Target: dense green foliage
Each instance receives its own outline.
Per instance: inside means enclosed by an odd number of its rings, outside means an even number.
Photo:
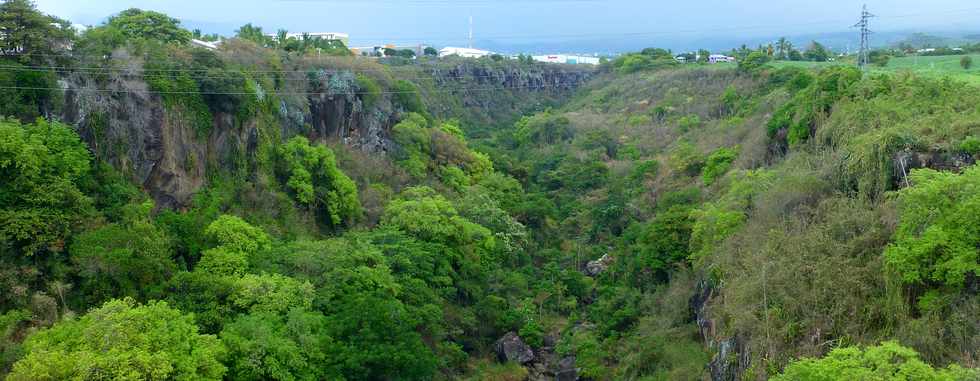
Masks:
[[[735,379],[972,379],[980,345],[977,236],[980,138],[980,92],[964,83],[907,74],[867,74],[846,66],[773,68],[773,59],[830,60],[831,52],[815,43],[802,54],[784,40],[777,49],[736,49],[739,66],[679,65],[670,51],[652,48],[605,63],[577,95],[556,104],[567,92],[537,97],[511,89],[480,98],[428,76],[449,66],[459,71],[504,72],[537,67],[529,60],[397,59],[385,66],[364,58],[339,57],[347,48],[321,39],[272,37],[248,23],[214,52],[183,44],[190,34],[166,15],[129,9],[77,39],[76,52],[106,65],[143,65],[144,76],[71,73],[72,81],[156,92],[131,104],[117,95],[97,99],[116,108],[89,110],[77,127],[39,118],[59,106],[52,94],[4,93],[2,112],[31,122],[0,120],[0,375],[9,379],[124,379],[369,380],[520,379],[551,376],[561,362],[573,361],[579,376],[594,380],[691,380],[722,372]],[[165,122],[167,172],[138,173],[133,161],[157,152],[120,137],[120,109],[151,102]],[[534,364],[500,363],[494,343],[511,331],[534,351]],[[177,203],[167,191],[175,177],[197,193]],[[34,77],[10,75],[0,81],[51,83],[55,72]],[[385,155],[353,149],[364,132]],[[29,6],[7,11],[44,19]],[[46,29],[32,21],[31,34]]]
[[[9,376],[11,380],[169,379],[180,380],[221,380],[227,369],[220,362],[226,351],[216,337],[198,334],[198,329],[190,317],[170,308],[165,302],[156,302],[137,306],[131,299],[111,301],[76,320],[66,320],[53,327],[33,334],[25,343],[25,357],[17,362]]]
[[[915,351],[893,342],[886,342],[878,346],[866,348],[839,348],[832,351],[823,359],[806,359],[790,364],[782,375],[772,378],[778,381],[810,381],[852,379],[861,380],[909,380],[952,381],[977,379],[980,375],[976,370],[967,370],[954,365],[946,369],[935,369],[921,360]]]
[[[180,27],[180,21],[161,13],[131,8],[109,18],[105,26],[118,30],[123,37],[129,39],[136,39],[153,40],[168,43],[187,43],[191,38],[191,32]]]
[[[901,205],[901,222],[896,233],[895,242],[884,253],[887,262],[899,272],[905,282],[916,284],[937,284],[956,289],[963,286],[967,276],[980,273],[980,232],[976,231],[980,214],[980,200],[976,192],[980,183],[980,167],[972,166],[959,175],[929,169],[915,170],[909,175],[909,181],[914,185],[898,192]]]
[[[334,226],[344,226],[356,221],[361,215],[361,206],[358,199],[357,189],[353,181],[337,168],[336,160],[332,151],[322,145],[311,145],[305,137],[296,136],[278,149],[279,162],[278,171],[286,180],[286,185],[293,193],[298,202],[322,213],[327,224]]]
[[[90,154],[75,132],[63,124],[40,120],[36,123],[27,125],[8,120],[0,122],[0,171],[4,180],[0,186],[0,238],[3,242],[3,252],[17,251],[25,255],[31,255],[44,248],[63,246],[68,234],[79,225],[86,214],[92,212],[92,200],[79,189],[80,180],[89,173],[91,159]]]

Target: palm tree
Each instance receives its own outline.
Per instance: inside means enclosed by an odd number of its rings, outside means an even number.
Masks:
[[[279,29],[277,32],[277,42],[280,48],[284,48],[286,44],[288,36],[288,31],[284,29]]]
[[[786,37],[781,37],[777,42],[777,59],[784,60],[787,58],[789,52],[792,48],[792,44],[788,41]]]

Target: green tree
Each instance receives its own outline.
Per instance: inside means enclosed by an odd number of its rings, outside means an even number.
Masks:
[[[710,186],[716,179],[722,176],[727,172],[738,155],[737,148],[720,148],[708,156],[702,171],[702,180],[705,184]]]
[[[770,61],[771,57],[764,52],[760,51],[753,51],[746,56],[745,58],[738,61],[738,70],[747,73],[753,73],[759,70],[763,67]]]
[[[57,104],[55,90],[49,90],[57,87],[57,77],[54,71],[46,71],[42,69],[33,69],[17,61],[10,61],[0,60],[0,64],[9,67],[0,72],[0,116],[6,116],[15,117],[24,122],[31,122],[48,112]],[[27,54],[19,57],[32,57]]]
[[[626,284],[640,289],[652,289],[666,280],[669,272],[675,264],[681,263],[687,260],[692,227],[691,212],[690,207],[678,205],[660,213],[651,221],[646,224],[634,224],[624,234],[625,238],[632,243],[629,249],[631,255],[620,257],[615,266],[625,277]]]
[[[108,225],[76,236],[70,248],[71,258],[81,279],[80,290],[90,301],[99,302],[112,298],[127,296],[144,298],[148,290],[167,281],[176,272],[177,267],[171,258],[172,254],[172,245],[168,235],[150,222],[147,215],[144,219]]]
[[[327,333],[340,344],[337,361],[341,364],[342,374],[349,379],[431,379],[436,369],[437,358],[424,343],[420,334],[415,328],[422,321],[420,316],[411,314],[404,304],[397,298],[400,288],[385,266],[368,267],[363,265],[354,267],[339,267],[324,276],[327,282],[338,287],[326,291],[319,303],[327,317]]]
[[[901,211],[901,221],[895,236],[895,242],[885,250],[885,261],[900,273],[905,281],[912,284],[943,285],[955,288],[961,288],[969,274],[980,275],[980,195],[975,191],[980,185],[980,166],[973,166],[958,174],[925,169],[913,170],[908,179],[914,185],[898,192]]]
[[[261,46],[265,46],[269,44],[269,39],[264,33],[261,27],[254,26],[250,23],[248,23],[239,28],[236,32],[236,37],[242,39],[251,41],[256,43]]]
[[[776,60],[785,60],[789,59],[790,53],[793,49],[793,44],[785,37],[780,37],[776,45]]]
[[[117,29],[125,38],[156,41],[167,43],[183,44],[188,42],[192,36],[191,32],[180,27],[180,21],[158,12],[152,11],[146,11],[134,8],[130,8],[108,19],[106,27]]]
[[[205,228],[205,235],[219,246],[232,251],[250,254],[269,249],[271,245],[271,241],[268,235],[260,228],[253,226],[237,216],[229,215],[222,215]]]
[[[821,44],[813,40],[810,45],[803,54],[806,59],[810,61],[821,62],[825,62],[829,60],[831,56],[831,52],[825,47]]]
[[[381,98],[381,86],[373,79],[363,74],[357,74],[356,81],[358,93],[363,103],[365,109],[370,109],[376,105]]]
[[[0,245],[20,250],[29,255],[46,248],[60,251],[67,237],[85,218],[93,213],[92,200],[81,192],[79,185],[81,179],[90,172],[90,152],[71,128],[59,123],[40,120],[34,124],[26,125],[11,121],[0,120],[0,178],[4,179],[0,184]]]
[[[493,248],[495,243],[492,233],[486,228],[461,217],[453,204],[430,188],[426,187],[414,187],[405,190],[400,196],[389,204],[382,218],[382,223],[388,225],[396,227],[422,240],[459,245],[477,244],[485,248]]]
[[[425,56],[434,57],[438,56],[438,50],[432,47],[426,47],[423,52]]]
[[[197,324],[205,333],[214,334],[219,333],[225,324],[235,318],[240,311],[232,301],[232,297],[238,290],[239,285],[238,278],[195,269],[197,270],[189,272],[185,271],[177,274],[162,288],[161,296],[171,305],[185,312],[192,313]]]
[[[305,137],[297,136],[278,148],[278,174],[285,179],[286,185],[293,193],[297,201],[320,213],[330,226],[339,227],[353,223],[361,217],[362,211],[356,184],[339,169],[333,151],[322,145],[311,145]]]
[[[973,63],[973,60],[971,56],[965,55],[960,60],[960,65],[964,70],[968,70],[972,67]]]
[[[238,281],[238,289],[232,297],[232,301],[238,307],[253,312],[269,312],[283,314],[294,308],[309,309],[313,306],[314,290],[312,284],[277,274],[265,274],[261,275],[247,274]]]
[[[919,381],[961,381],[974,380],[980,377],[980,372],[975,369],[966,369],[953,365],[944,369],[936,369],[920,359],[918,353],[895,342],[889,341],[876,346],[864,348],[850,347],[833,349],[826,357],[819,359],[803,359],[788,365],[782,374],[773,378],[774,381],[822,381],[845,380],[896,380]]]
[[[26,63],[49,62],[50,58],[45,54],[54,54],[68,46],[74,34],[73,30],[66,21],[39,12],[32,0],[6,0],[0,6],[0,52],[4,55],[17,55],[19,62]]]
[[[889,51],[879,50],[875,50],[869,53],[869,59],[872,64],[879,67],[886,67],[891,59],[892,57]]]
[[[341,378],[338,361],[337,346],[325,330],[327,324],[326,319],[322,314],[296,309],[284,315],[262,312],[241,316],[225,327],[220,336],[229,353],[229,377],[238,380],[332,380]]]
[[[392,92],[395,103],[403,108],[406,112],[417,113],[427,117],[428,113],[417,86],[411,82],[404,80],[396,80],[392,88]]]
[[[171,308],[164,302],[152,302],[145,305],[138,305],[130,299],[111,301],[75,320],[62,321],[50,328],[33,333],[25,342],[25,356],[15,364],[8,380],[81,380],[104,379],[133,380],[220,380],[227,370],[220,361],[226,350],[215,336],[198,334],[198,329],[191,317]]]
[[[697,63],[708,63],[709,58],[711,54],[710,50],[704,49],[699,49],[696,54],[695,56]]]

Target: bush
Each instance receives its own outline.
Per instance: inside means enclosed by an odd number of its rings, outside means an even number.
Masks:
[[[323,214],[328,224],[337,227],[351,224],[361,217],[362,212],[357,190],[356,184],[338,168],[333,151],[322,145],[311,145],[305,137],[298,136],[291,139],[278,149],[279,162],[278,172],[282,178],[286,179],[286,185],[293,193],[297,201]]]
[[[790,145],[802,144],[809,139],[818,120],[828,114],[834,104],[848,95],[851,88],[862,79],[862,72],[856,68],[839,66],[822,70],[814,80],[804,89],[800,91],[788,102],[779,108],[767,124],[767,130],[770,137],[775,137],[782,131],[786,130],[786,142]]]
[[[896,342],[889,341],[874,347],[861,348],[851,347],[834,349],[826,357],[819,359],[803,359],[789,365],[782,374],[773,378],[774,381],[808,381],[841,380],[936,380],[961,381],[974,380],[980,377],[980,371],[973,369],[965,369],[955,365],[942,369],[936,369],[920,359],[918,354],[912,349],[904,347]]]
[[[960,65],[964,70],[968,70],[972,67],[973,61],[972,57],[968,56],[963,56],[960,61]]]
[[[422,100],[421,95],[417,86],[411,82],[404,80],[397,80],[394,84],[392,90],[396,104],[398,105],[407,112],[418,113],[422,115],[428,115],[425,105]]]
[[[738,155],[737,148],[721,148],[709,155],[702,171],[702,179],[705,184],[710,186],[715,180],[723,175],[727,172]]]
[[[374,107],[381,96],[381,88],[375,80],[362,74],[358,74],[356,77],[356,82],[360,97],[363,102],[364,108],[366,110]]]
[[[980,274],[980,220],[980,196],[975,192],[980,186],[980,166],[972,166],[960,174],[940,172],[929,169],[914,170],[909,177],[913,186],[899,191],[898,195],[901,206],[901,222],[896,233],[894,243],[884,252],[886,262],[900,274],[905,282],[914,284],[943,285],[957,289],[962,288],[967,276]]]
[[[0,118],[0,173],[3,179],[0,183],[0,245],[5,246],[4,254],[11,249],[31,255],[48,247],[59,252],[70,233],[93,211],[91,199],[82,193],[79,187],[81,180],[89,174],[91,157],[87,147],[81,142],[78,135],[68,126],[54,122],[49,123],[39,119],[36,124],[26,125]]]
[[[754,51],[738,62],[738,71],[745,73],[755,73],[762,69],[772,58],[762,51]]]
[[[959,149],[964,152],[971,155],[975,155],[980,152],[980,138],[975,136],[971,136],[964,139],[959,145]]]
[[[685,133],[702,125],[702,123],[699,116],[694,114],[682,117],[678,120],[678,125],[682,133]]]
[[[139,306],[132,299],[111,301],[76,320],[67,320],[32,335],[25,342],[25,357],[16,363],[8,379],[13,380],[62,379],[175,379],[220,380],[227,370],[219,360],[225,356],[224,346],[212,335],[200,335],[192,317],[170,307],[164,302],[154,302]]]

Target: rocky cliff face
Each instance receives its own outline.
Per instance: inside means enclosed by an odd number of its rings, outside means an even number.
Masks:
[[[523,114],[556,104],[569,97],[576,89],[594,76],[597,72],[589,67],[558,65],[539,65],[532,67],[518,65],[468,60],[460,60],[449,63],[423,65],[422,70],[432,77],[441,94],[429,95],[429,99],[443,98],[443,101],[429,102],[431,111],[438,116],[462,118],[465,122],[476,125],[490,126],[501,123],[511,123]]]
[[[168,109],[159,95],[152,93],[140,76],[120,76],[97,80],[81,74],[74,74],[62,79],[66,94],[61,120],[75,126],[97,157],[111,164],[140,184],[154,197],[159,207],[179,208],[187,205],[192,197],[206,182],[208,171],[234,170],[255,155],[259,132],[256,120],[237,120],[227,113],[215,112],[210,128],[202,134],[180,110]],[[588,79],[592,71],[554,67],[519,67],[490,69],[484,66],[462,63],[446,69],[433,67],[419,69],[422,75],[428,75],[436,87],[422,91],[428,107],[437,117],[456,117],[455,113],[474,111],[489,119],[501,108],[509,111],[518,107],[522,99],[529,102],[539,97],[555,98],[565,96]],[[403,114],[387,92],[368,109],[355,91],[354,77],[351,73],[337,72],[327,79],[338,88],[305,96],[300,102],[282,102],[278,114],[272,117],[279,126],[281,140],[300,134],[317,141],[335,141],[366,152],[384,154],[393,148],[389,132]],[[509,104],[501,104],[500,99],[513,99]]]
[[[745,341],[737,335],[733,337],[723,337],[716,329],[716,322],[710,316],[710,305],[715,295],[715,286],[705,279],[698,282],[695,294],[690,301],[690,306],[701,334],[702,341],[709,350],[716,353],[707,366],[711,381],[736,381],[742,379],[742,375],[750,367],[750,352]]]

